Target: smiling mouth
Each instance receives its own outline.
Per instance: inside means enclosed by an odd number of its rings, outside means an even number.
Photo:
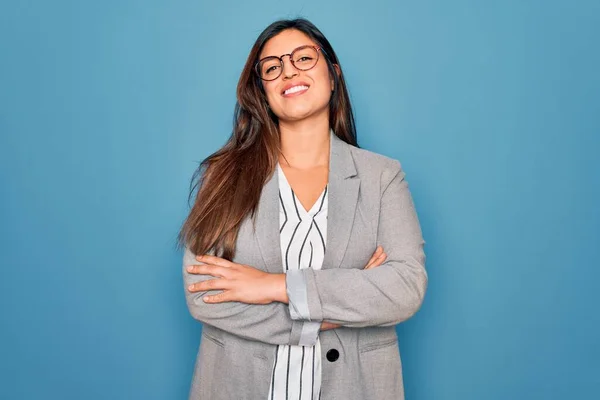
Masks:
[[[294,86],[284,91],[282,95],[285,96],[290,96],[296,94],[300,94],[306,92],[309,88],[309,86],[303,85],[297,85],[299,86]]]

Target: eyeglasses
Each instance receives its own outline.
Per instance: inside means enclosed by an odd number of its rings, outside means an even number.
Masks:
[[[297,48],[288,54],[284,54],[279,57],[275,56],[268,56],[258,61],[255,65],[255,70],[259,77],[266,81],[271,81],[277,79],[282,73],[284,67],[283,58],[285,56],[289,56],[292,64],[297,70],[306,71],[311,69],[317,64],[319,57],[319,52],[323,51],[319,46],[305,45]]]

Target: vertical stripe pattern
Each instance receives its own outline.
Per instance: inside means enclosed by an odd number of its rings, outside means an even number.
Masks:
[[[324,258],[326,242],[327,205],[327,185],[310,210],[305,210],[294,193],[278,163],[277,168],[279,183],[279,200],[280,242],[283,264],[283,271],[307,268],[320,269]],[[298,346],[278,345],[276,351],[273,367],[268,400],[316,400],[320,397],[321,379],[321,347],[319,339],[314,346]]]

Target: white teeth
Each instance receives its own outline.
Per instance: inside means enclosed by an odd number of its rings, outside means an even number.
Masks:
[[[308,89],[308,86],[300,85],[299,86],[295,86],[286,90],[284,93],[285,94],[289,94]]]

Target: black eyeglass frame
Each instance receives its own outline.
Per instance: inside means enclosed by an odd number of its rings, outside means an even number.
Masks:
[[[255,64],[254,69],[259,78],[265,81],[271,81],[275,80],[279,78],[283,72],[284,66],[283,57],[289,56],[291,64],[298,70],[303,71],[307,71],[315,67],[319,60],[319,53],[322,52],[325,56],[326,54],[321,47],[312,45],[304,45],[296,48],[290,53],[284,54],[278,57],[276,56],[271,56],[265,57],[259,60]],[[305,69],[299,68],[295,65],[293,57],[294,53],[299,50],[305,49],[306,48],[311,48],[315,49],[317,54],[317,58],[313,66],[309,68]],[[263,61],[269,59],[278,59],[281,67],[280,72],[275,78],[271,79],[267,79],[263,78],[259,68]]]

